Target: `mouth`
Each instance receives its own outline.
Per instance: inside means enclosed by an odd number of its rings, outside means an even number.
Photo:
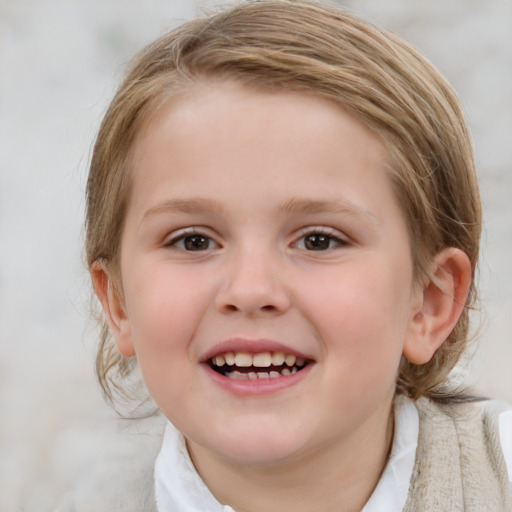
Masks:
[[[302,371],[312,362],[304,358],[278,351],[274,352],[261,352],[252,354],[247,352],[236,352],[228,351],[209,358],[207,362],[212,370],[221,375],[230,379],[239,380],[259,380],[284,378],[295,374]]]

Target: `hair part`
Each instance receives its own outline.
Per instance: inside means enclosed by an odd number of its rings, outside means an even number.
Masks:
[[[346,11],[308,0],[263,0],[242,3],[214,15],[187,23],[158,39],[135,57],[104,118],[94,148],[87,187],[86,248],[88,265],[101,260],[119,277],[119,256],[123,224],[130,195],[130,152],[142,127],[169,100],[185,93],[192,85],[217,80],[229,80],[260,90],[285,90],[323,97],[343,107],[378,135],[389,152],[391,163],[390,173],[395,191],[408,225],[416,280],[428,280],[431,258],[445,247],[457,247],[467,254],[475,271],[477,267],[481,226],[481,208],[470,134],[456,92],[432,65],[401,38]],[[469,313],[476,300],[476,289],[473,283],[464,310],[455,328],[428,364],[416,365],[402,359],[396,389],[411,396],[443,397],[448,374],[458,361],[468,342]],[[122,380],[131,373],[134,364],[117,351],[103,319],[97,358],[97,373],[106,396],[111,400],[115,390],[123,392]]]

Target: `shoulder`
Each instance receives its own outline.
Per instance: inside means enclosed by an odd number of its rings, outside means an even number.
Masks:
[[[510,481],[507,469],[505,449],[501,442],[503,431],[500,425],[500,417],[511,408],[502,402],[486,400],[444,404],[423,398],[415,401],[419,419],[419,431],[415,465],[410,484],[408,502],[404,510],[408,512],[458,510],[473,512],[484,510],[512,510],[512,497],[510,491]]]
[[[498,400],[478,399],[458,402],[444,403],[439,403],[426,398],[421,398],[415,401],[420,418],[424,421],[440,422],[445,421],[453,423],[456,428],[464,428],[465,425],[471,424],[472,426],[481,425],[484,431],[491,430],[489,429],[498,431],[499,420],[501,416],[507,417],[512,411],[512,406],[506,402]]]
[[[462,458],[465,454],[469,460],[475,461],[478,453],[490,460],[493,466],[508,477],[507,480],[512,484],[512,406],[508,402],[497,400],[479,400],[457,403],[439,404],[427,399],[416,400],[416,405],[420,419],[420,433],[422,429],[426,438],[434,435],[457,440]]]
[[[110,512],[114,509],[118,512],[128,512],[139,511],[149,512],[157,510],[154,500],[154,464],[162,443],[165,421],[160,414],[147,418],[132,420],[120,420],[118,427],[118,439],[110,446],[105,446],[101,456],[74,487],[62,499],[55,512]]]

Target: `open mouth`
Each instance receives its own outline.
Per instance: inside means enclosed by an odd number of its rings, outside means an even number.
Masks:
[[[292,375],[302,370],[311,362],[303,358],[281,352],[265,352],[253,354],[242,352],[227,352],[215,356],[209,359],[208,362],[211,368],[218,373],[228,378],[240,380],[247,380],[270,379],[281,378]]]

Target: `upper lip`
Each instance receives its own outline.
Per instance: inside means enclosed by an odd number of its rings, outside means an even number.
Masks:
[[[252,354],[267,352],[275,353],[276,352],[281,352],[287,355],[294,355],[298,358],[302,358],[312,360],[312,357],[285,344],[276,341],[265,339],[232,338],[219,342],[201,356],[201,362],[208,362],[212,357],[229,352],[237,353],[242,352]]]

